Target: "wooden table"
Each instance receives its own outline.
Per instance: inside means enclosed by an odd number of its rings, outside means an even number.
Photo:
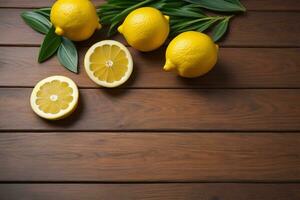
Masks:
[[[53,0],[1,0],[0,5],[0,150],[0,199],[8,200],[23,199],[37,200],[64,199],[88,200],[105,199],[152,199],[255,200],[300,200],[300,41],[300,0],[242,0],[248,10],[246,14],[237,17],[232,21],[230,33],[221,44],[219,64],[206,76],[198,79],[188,80],[177,77],[173,74],[162,72],[165,48],[146,54],[140,53],[130,48],[135,63],[134,74],[129,82],[122,88],[110,90],[99,88],[87,78],[82,65],[83,56],[90,45],[105,38],[104,33],[98,33],[87,43],[80,43],[80,75],[75,75],[61,67],[56,59],[52,59],[42,64],[37,63],[38,48],[42,41],[43,36],[30,29],[20,18],[21,12],[32,8],[50,6]],[[80,86],[80,104],[75,114],[67,119],[57,122],[51,122],[40,119],[32,111],[29,104],[29,98],[32,88],[40,79],[57,74],[71,77]],[[124,42],[120,35],[111,38]],[[103,0],[96,0],[96,5],[102,4]]]

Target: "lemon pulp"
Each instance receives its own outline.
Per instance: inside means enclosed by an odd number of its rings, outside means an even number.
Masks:
[[[35,113],[40,116],[47,119],[52,119],[52,120],[64,118],[70,114],[75,110],[78,100],[78,91],[77,87],[74,82],[70,79],[66,77],[62,76],[53,76],[42,80],[36,85],[32,92],[31,97],[31,106]]]
[[[91,63],[90,67],[91,71],[93,71],[94,76],[98,78],[99,80],[104,81],[111,83],[115,81],[119,81],[124,75],[128,69],[127,64],[128,66],[128,61],[125,52],[117,46],[115,45],[103,45],[105,46],[100,46],[96,48],[90,59]]]
[[[120,43],[115,41],[107,40],[94,44],[88,51],[85,58],[85,68],[87,73],[92,80],[98,84],[107,87],[115,87],[122,84],[128,79],[131,74],[132,70],[132,59],[130,54],[126,47]]]
[[[45,84],[41,86],[39,91],[37,93],[36,105],[38,105],[40,110],[41,110],[46,113],[56,114],[60,112],[60,110],[65,110],[69,105],[72,102],[73,98],[72,96],[73,90],[69,85],[67,82],[65,82],[57,80],[53,80],[53,81],[45,83]]]

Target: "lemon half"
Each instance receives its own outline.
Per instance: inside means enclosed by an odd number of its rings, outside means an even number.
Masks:
[[[119,42],[111,40],[104,40],[93,45],[86,53],[84,63],[86,72],[91,79],[100,86],[107,87],[111,88],[116,87],[126,82],[129,78],[132,73],[133,69],[133,63],[131,54],[125,46]]]
[[[43,118],[51,120],[55,120],[64,118],[71,114],[75,109],[77,105],[78,101],[78,95],[79,97],[78,89],[75,83],[70,79],[66,77],[62,76],[52,76],[47,78],[46,78],[37,83],[33,90],[31,94],[30,102],[33,110],[37,115]]]

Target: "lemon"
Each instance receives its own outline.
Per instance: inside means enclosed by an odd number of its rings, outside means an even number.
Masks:
[[[111,40],[104,40],[93,45],[86,53],[84,61],[85,69],[89,77],[96,83],[104,87],[110,87],[108,88],[116,87],[126,82],[129,78],[132,73],[133,69],[133,63],[131,55],[127,48],[119,42]]]
[[[150,7],[142,7],[144,8],[139,8],[131,12],[125,19],[122,25],[118,27],[118,31],[123,34],[127,42],[134,48],[145,52],[154,50],[160,47],[164,43],[168,36],[169,32],[169,17],[164,15],[158,10],[154,8]]]
[[[96,29],[100,29],[101,27],[96,11],[95,7],[90,0],[57,0],[53,5],[51,10],[50,17],[52,23],[55,27],[55,33],[58,35],[64,36],[74,41],[80,41],[88,39],[93,34]]]
[[[30,100],[31,106],[34,112],[41,117],[46,119],[53,120],[61,119],[66,117],[72,113],[75,109],[77,105],[78,101],[78,89],[75,83],[70,79],[66,77],[62,76],[52,76],[47,78],[46,78],[37,83],[32,92]]]
[[[167,48],[166,53],[166,62],[163,68],[166,71],[176,71],[180,76],[190,78],[198,77],[205,74],[211,70],[217,62],[218,54],[218,45],[216,45],[208,35],[198,32],[193,31],[189,31],[181,34],[174,38],[170,43]]]

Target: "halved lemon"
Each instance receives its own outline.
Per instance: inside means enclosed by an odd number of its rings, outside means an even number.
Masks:
[[[69,78],[62,76],[52,76],[42,80],[37,83],[32,92],[30,100],[31,106],[34,112],[41,117],[47,119],[52,120],[56,120],[64,118],[70,115],[74,111],[77,106],[79,93],[78,94],[78,89],[75,83]]]
[[[132,73],[133,69],[133,63],[131,55],[127,48],[119,42],[111,40],[104,40],[93,45],[86,53],[84,63],[86,71],[91,80],[92,80],[99,85],[111,88],[116,87],[126,82],[129,78]]]

